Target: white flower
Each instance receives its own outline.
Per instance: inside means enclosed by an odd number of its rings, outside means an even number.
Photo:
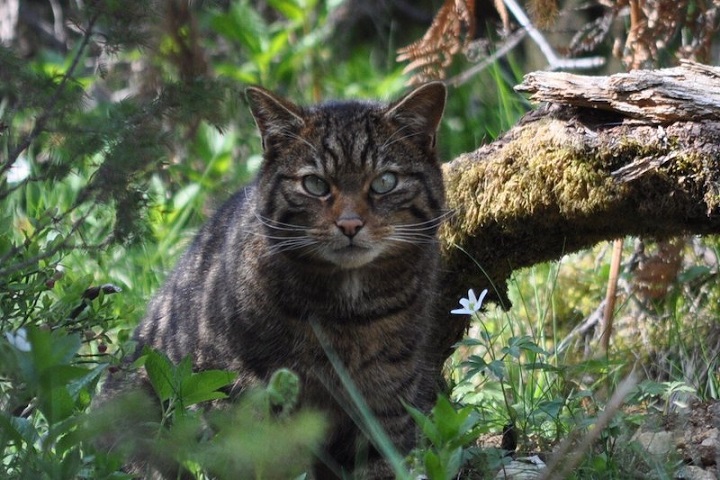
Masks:
[[[468,298],[463,298],[459,300],[460,305],[464,308],[455,309],[451,311],[452,314],[465,315],[473,315],[481,309],[483,301],[488,291],[487,288],[481,292],[479,297],[476,297],[474,292],[471,288],[468,291]]]
[[[19,328],[15,334],[7,331],[5,335],[9,343],[19,350],[24,352],[28,352],[31,350],[31,346],[27,339],[27,333],[25,328]]]

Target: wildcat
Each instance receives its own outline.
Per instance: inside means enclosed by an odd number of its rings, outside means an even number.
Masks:
[[[353,472],[356,449],[365,440],[348,413],[354,408],[327,353],[333,351],[398,450],[406,454],[415,444],[415,427],[402,402],[427,410],[434,400],[437,373],[430,370],[432,352],[425,348],[435,318],[439,259],[437,231],[445,212],[442,175],[435,150],[435,137],[446,99],[445,85],[437,82],[423,85],[391,104],[355,101],[331,102],[303,108],[260,87],[248,87],[246,94],[262,139],[264,158],[255,184],[232,196],[204,226],[154,299],[134,335],[139,349],[147,345],[165,352],[174,363],[189,355],[196,370],[221,369],[239,372],[233,395],[266,382],[275,370],[285,367],[295,371],[301,379],[300,404],[324,411],[330,420],[330,433],[324,448],[336,469],[317,461],[314,478],[335,478],[339,471]],[[394,478],[390,467],[371,446],[367,463],[354,471],[357,478]],[[119,388],[111,379],[107,391]]]

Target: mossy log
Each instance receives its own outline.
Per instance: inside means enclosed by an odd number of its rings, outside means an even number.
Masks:
[[[444,166],[448,203],[454,213],[441,232],[445,260],[444,299],[448,315],[440,320],[437,351],[447,355],[468,327],[469,317],[448,314],[469,288],[489,290],[488,298],[508,309],[507,281],[514,270],[553,260],[604,241],[631,235],[662,238],[684,234],[711,234],[720,232],[720,69],[687,62],[674,69],[640,71],[607,77],[590,77],[543,71],[528,75],[517,90],[532,93],[532,100],[547,101],[495,142],[460,156]]]

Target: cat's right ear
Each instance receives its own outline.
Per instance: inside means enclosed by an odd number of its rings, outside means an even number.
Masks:
[[[389,110],[385,113],[385,117],[397,122],[403,127],[406,138],[414,138],[424,145],[435,146],[435,137],[445,106],[447,93],[445,85],[441,82],[435,81],[418,87],[390,106]]]
[[[296,132],[304,125],[304,121],[300,108],[291,102],[274,94],[268,90],[255,86],[247,88],[245,93],[253,116],[260,131],[263,143],[263,149],[267,144],[267,140],[271,137],[277,135],[281,135],[288,132]]]

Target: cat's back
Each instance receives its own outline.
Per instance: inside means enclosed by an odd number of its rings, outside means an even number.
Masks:
[[[146,314],[135,332],[135,338],[141,346],[147,345],[165,352],[175,363],[189,354],[197,364],[199,358],[212,356],[213,352],[200,354],[200,350],[212,334],[205,330],[209,328],[208,319],[216,315],[224,308],[230,308],[224,300],[226,291],[232,288],[233,278],[238,275],[228,271],[227,267],[230,262],[234,264],[238,260],[227,256],[243,256],[245,248],[251,248],[253,221],[253,197],[255,189],[254,185],[241,189],[224,202],[198,232],[167,278],[164,284],[149,303]]]

